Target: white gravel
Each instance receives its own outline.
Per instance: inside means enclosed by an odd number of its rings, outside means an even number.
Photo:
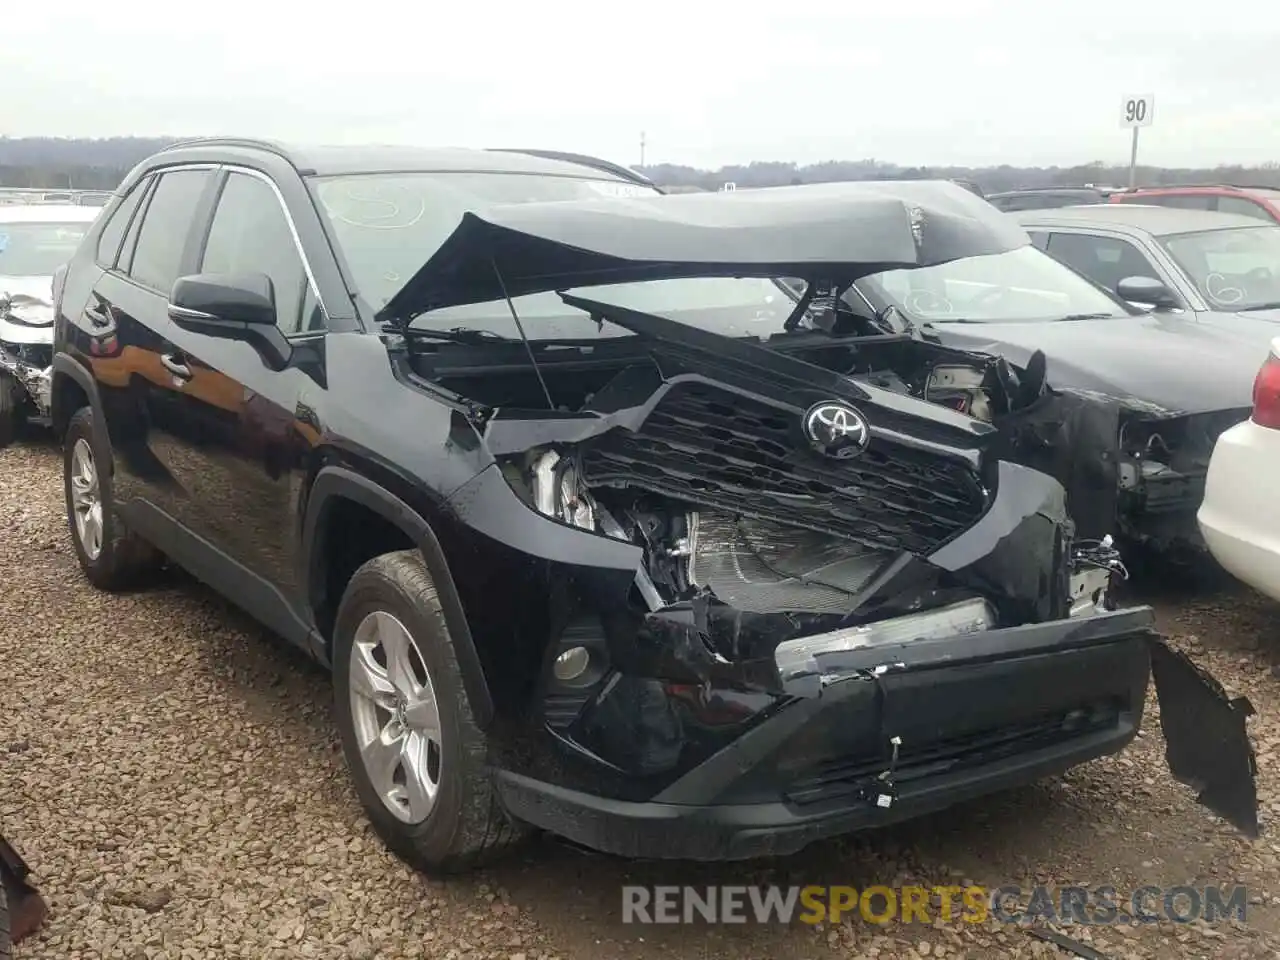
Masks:
[[[332,726],[327,677],[198,585],[176,575],[165,587],[129,596],[102,596],[80,579],[63,518],[59,454],[49,445],[31,443],[0,452],[0,830],[27,858],[52,909],[47,928],[18,950],[19,958],[363,957],[527,960],[686,957],[701,960],[1069,956],[1017,929],[962,925],[872,927],[859,921],[834,928],[636,927],[620,923],[620,884],[870,883],[1104,884],[1246,883],[1252,896],[1247,927],[1120,926],[1066,931],[1113,958],[1239,958],[1280,956],[1280,843],[1268,835],[1252,844],[1204,813],[1166,773],[1155,712],[1145,736],[1125,753],[1049,782],[890,830],[826,845],[773,865],[637,864],[584,855],[547,840],[485,874],[441,884],[416,875],[384,851],[368,829],[347,782]],[[1249,695],[1260,715],[1251,722],[1268,820],[1280,809],[1277,776],[1277,609],[1243,590],[1189,600],[1155,598],[1166,628],[1232,689]]]

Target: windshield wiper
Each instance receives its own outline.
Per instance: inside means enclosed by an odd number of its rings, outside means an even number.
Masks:
[[[1056,318],[1054,322],[1063,322],[1106,319],[1120,319],[1114,315],[1108,312],[1096,312],[1092,313],[1083,313],[1071,314]]]
[[[454,328],[450,330],[438,330],[408,327],[402,329],[397,327],[394,332],[408,336],[426,339],[431,339],[464,344],[474,344],[519,342],[519,340],[486,330],[482,330],[462,328]]]
[[[1280,301],[1257,304],[1241,308],[1237,312],[1245,312],[1267,310],[1280,309]]]

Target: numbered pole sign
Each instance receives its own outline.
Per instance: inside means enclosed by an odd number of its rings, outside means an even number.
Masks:
[[[1154,117],[1154,94],[1129,94],[1122,98],[1120,118],[1120,126],[1124,128],[1138,128],[1152,125]]]

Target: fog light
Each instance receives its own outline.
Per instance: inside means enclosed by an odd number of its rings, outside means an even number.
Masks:
[[[582,646],[576,646],[568,649],[557,656],[553,665],[553,673],[556,680],[562,683],[571,683],[584,675],[590,665],[591,659],[589,650]]]

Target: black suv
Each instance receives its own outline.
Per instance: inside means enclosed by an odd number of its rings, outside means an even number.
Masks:
[[[962,187],[943,183],[840,184],[668,197],[628,171],[586,158],[540,152],[311,148],[221,140],[175,145],[129,174],[55,288],[57,327],[51,409],[64,439],[68,522],[84,574],[104,590],[137,584],[165,558],[186,568],[333,670],[337,719],[356,790],[382,838],[408,861],[440,871],[464,868],[538,827],[617,854],[708,859],[784,853],[833,834],[894,821],[1118,751],[1138,730],[1150,671],[1177,696],[1163,711],[1175,774],[1208,786],[1205,802],[1255,831],[1252,764],[1243,711],[1157,638],[1149,608],[1111,611],[1106,588],[1118,561],[1106,544],[1074,542],[1059,482],[1001,456],[994,414],[1012,416],[1041,392],[1035,374],[894,330],[892,322],[818,310],[866,272],[1000,252],[1029,242],[1017,225]],[[772,278],[796,278],[796,296]]]

